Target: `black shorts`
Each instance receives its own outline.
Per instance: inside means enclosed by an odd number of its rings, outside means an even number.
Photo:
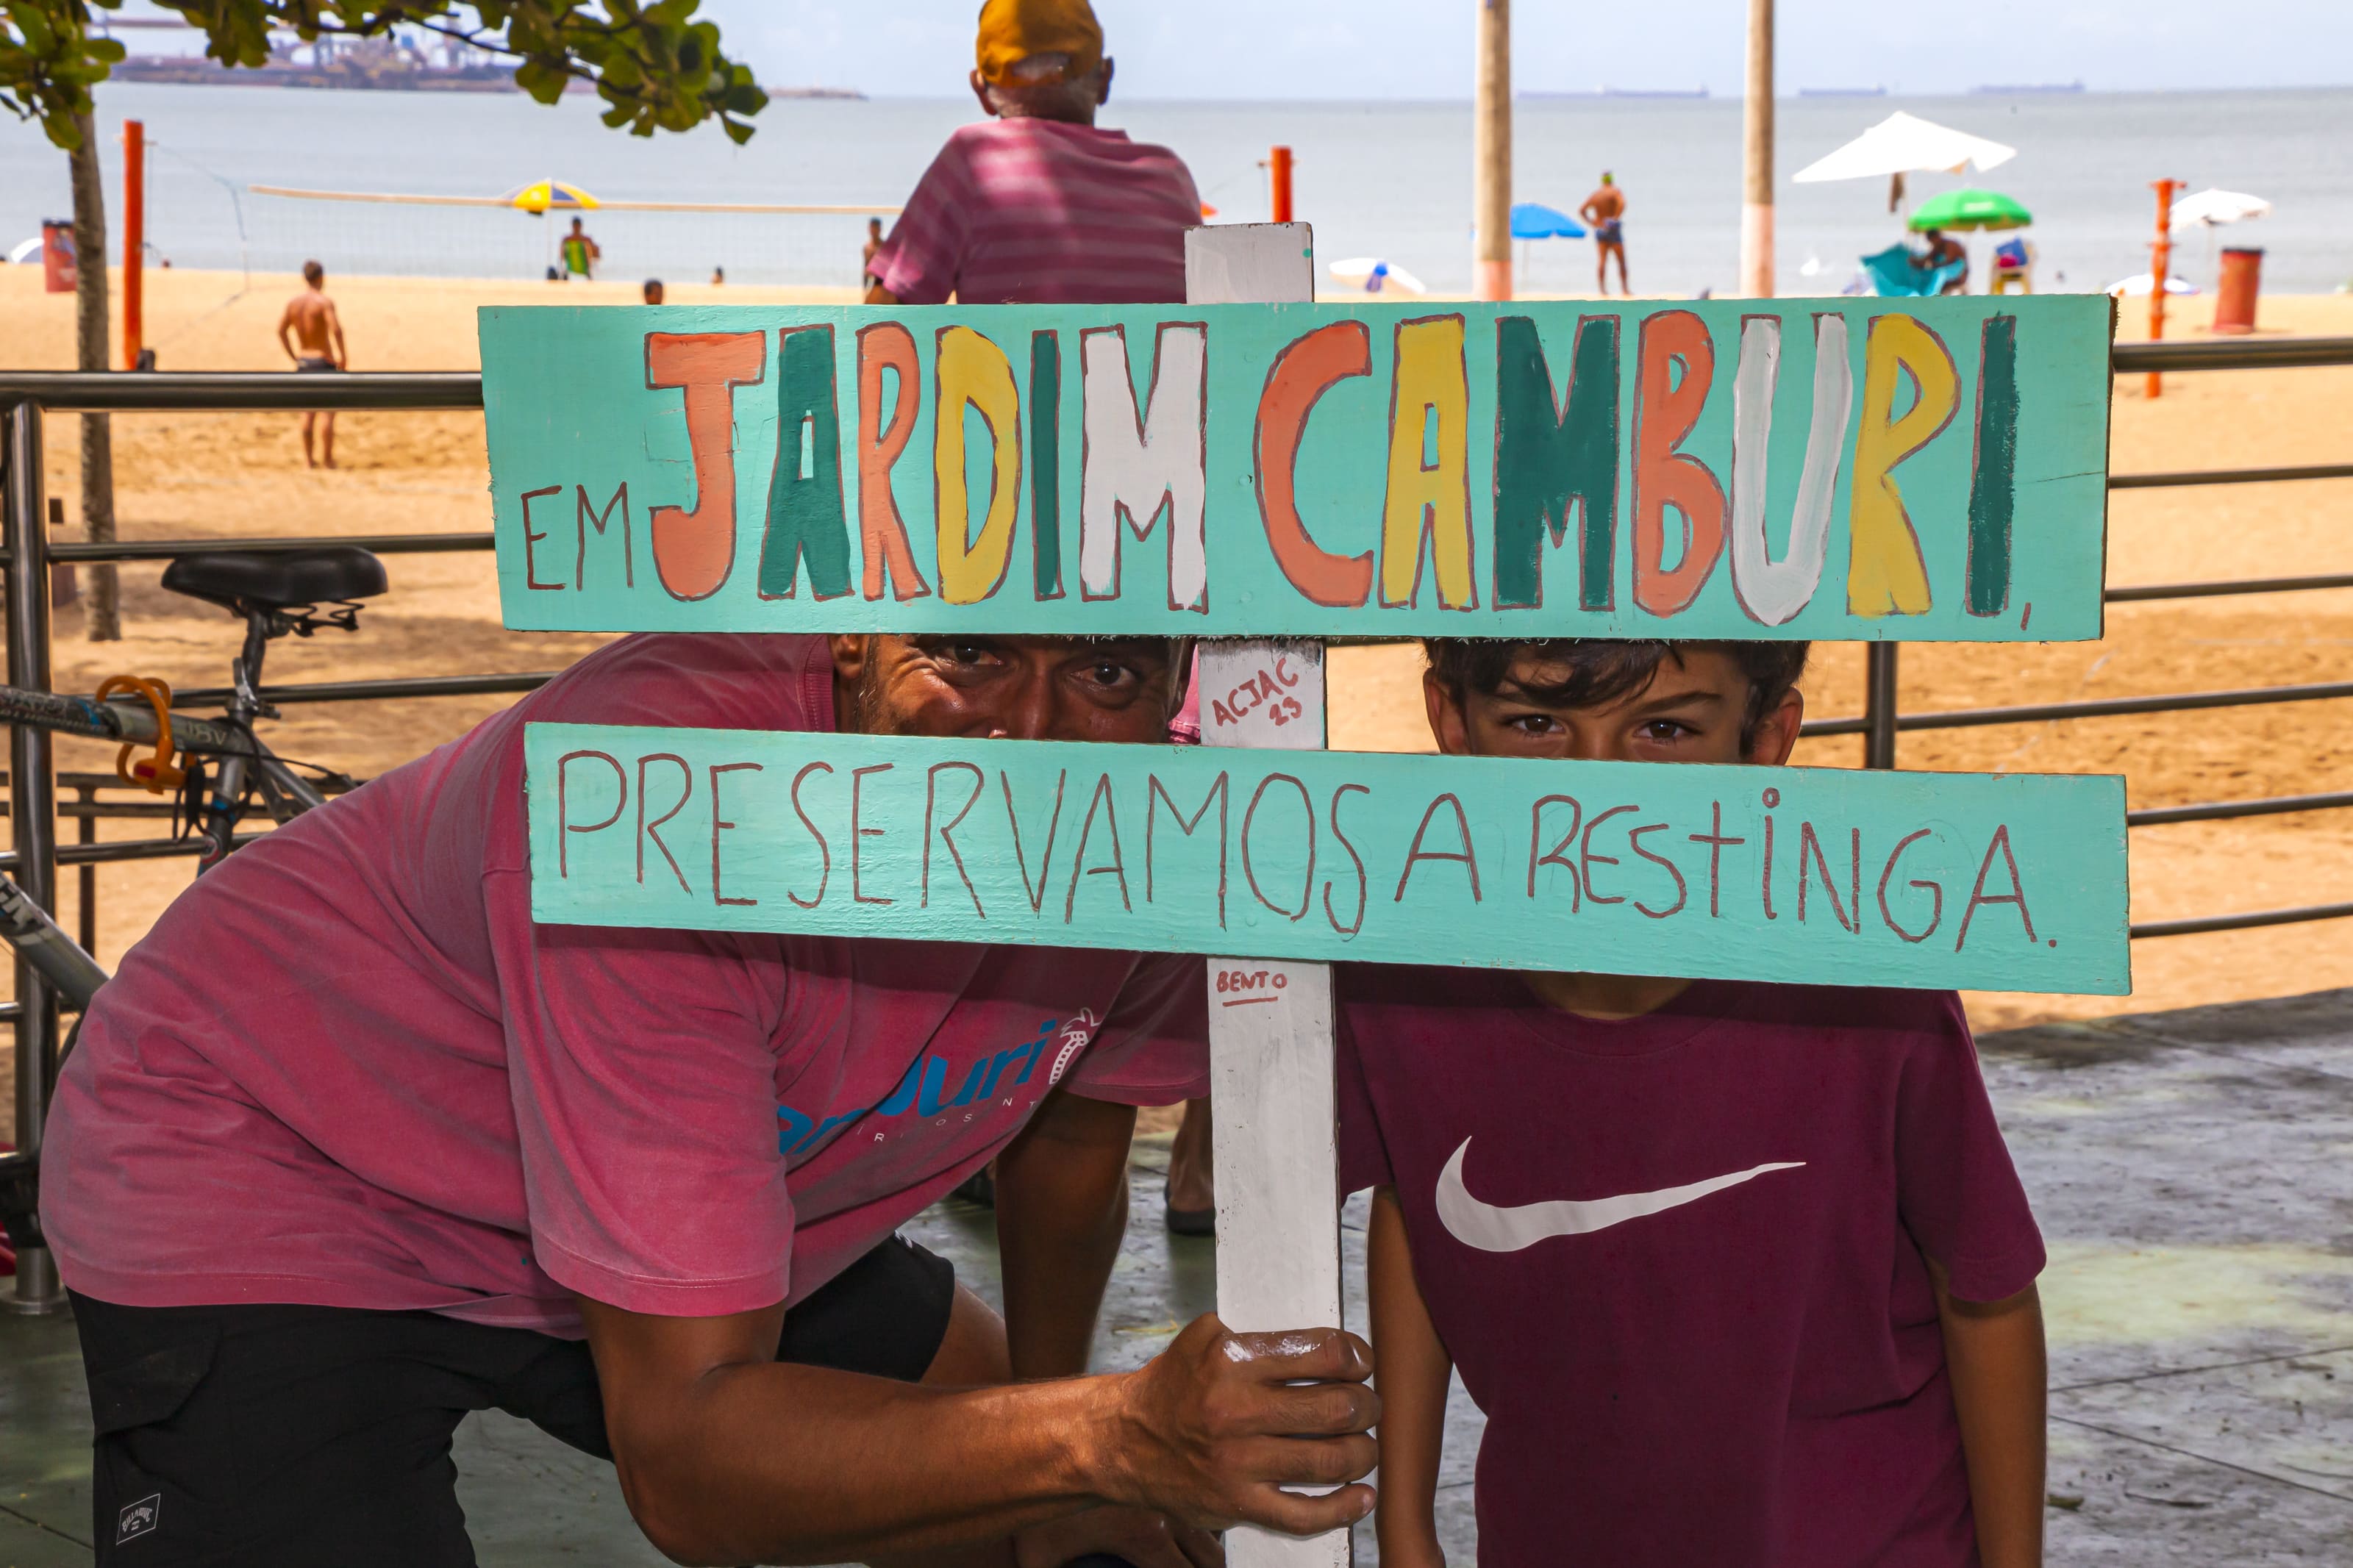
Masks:
[[[279,1305],[130,1308],[74,1296],[94,1420],[94,1521],[97,1563],[137,1568],[453,1568],[477,1562],[456,1494],[451,1437],[467,1412],[496,1408],[531,1421],[573,1447],[610,1459],[598,1384],[587,1345],[525,1330],[479,1325],[428,1312]],[[923,1376],[944,1336],[955,1291],[952,1264],[896,1237],[878,1247],[787,1314],[777,1359],[914,1382]]]

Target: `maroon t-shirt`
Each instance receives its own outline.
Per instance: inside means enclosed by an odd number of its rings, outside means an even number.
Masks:
[[[1945,1266],[1956,1296],[1996,1300],[2025,1289],[2045,1260],[2042,1240],[1989,1107],[1961,1007],[1952,994],[1698,982],[1661,1012],[1620,1023],[1588,1020],[1545,1006],[1513,973],[1350,965],[1340,975],[1340,1137],[1344,1185],[1396,1188],[1421,1292],[1468,1390],[1489,1418],[1475,1476],[1482,1568],[1956,1565],[1977,1562],[1962,1454],[1925,1252]]]

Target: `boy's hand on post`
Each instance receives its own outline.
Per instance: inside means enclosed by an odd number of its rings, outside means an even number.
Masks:
[[[1125,1377],[1108,1447],[1113,1471],[1103,1485],[1113,1500],[1160,1510],[1208,1530],[1246,1523],[1305,1536],[1348,1526],[1372,1511],[1374,1490],[1357,1482],[1373,1469],[1378,1453],[1369,1431],[1378,1419],[1379,1401],[1368,1385],[1371,1354],[1362,1340],[1335,1329],[1235,1334],[1210,1313],[1194,1321],[1155,1360]],[[1282,1490],[1291,1486],[1331,1486],[1339,1489],[1321,1496]]]

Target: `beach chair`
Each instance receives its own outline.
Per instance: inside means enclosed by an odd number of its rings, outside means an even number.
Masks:
[[[2036,256],[2034,247],[2023,238],[2014,237],[1999,245],[1993,252],[1989,293],[2007,293],[2014,288],[2023,293],[2032,294],[2032,270]]]
[[[1900,242],[1881,252],[1859,258],[1877,297],[1934,296],[1966,271],[1966,262],[1955,262],[1934,269],[1915,266],[1913,250]]]

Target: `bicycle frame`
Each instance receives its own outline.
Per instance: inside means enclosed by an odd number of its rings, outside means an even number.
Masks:
[[[56,989],[63,1005],[70,1010],[83,1010],[110,976],[107,972],[67,933],[11,879],[0,877],[0,936],[19,952]]]
[[[245,642],[232,667],[232,690],[226,724],[216,726],[236,737],[239,744],[216,752],[220,759],[210,798],[206,803],[198,831],[206,845],[198,861],[197,875],[202,876],[234,849],[236,828],[242,816],[249,770],[259,769],[257,783],[274,821],[280,823],[325,803],[323,794],[283,764],[250,731],[254,718],[278,718],[277,710],[260,699],[258,689],[270,636],[271,616],[259,612],[248,614]]]
[[[253,720],[280,716],[258,693],[270,633],[270,616],[266,613],[248,614],[245,642],[232,667],[233,691],[225,721],[173,713],[174,743],[185,752],[218,759],[216,771],[194,829],[205,846],[198,858],[197,876],[219,864],[237,845],[237,828],[245,813],[248,781],[257,788],[274,821],[281,824],[326,802],[323,793],[290,767],[251,731]],[[12,879],[0,876],[0,938],[15,948],[55,987],[67,1010],[83,1010],[110,976],[108,972]],[[102,701],[0,686],[0,721],[136,745],[155,745],[161,731],[153,709],[135,697]]]

